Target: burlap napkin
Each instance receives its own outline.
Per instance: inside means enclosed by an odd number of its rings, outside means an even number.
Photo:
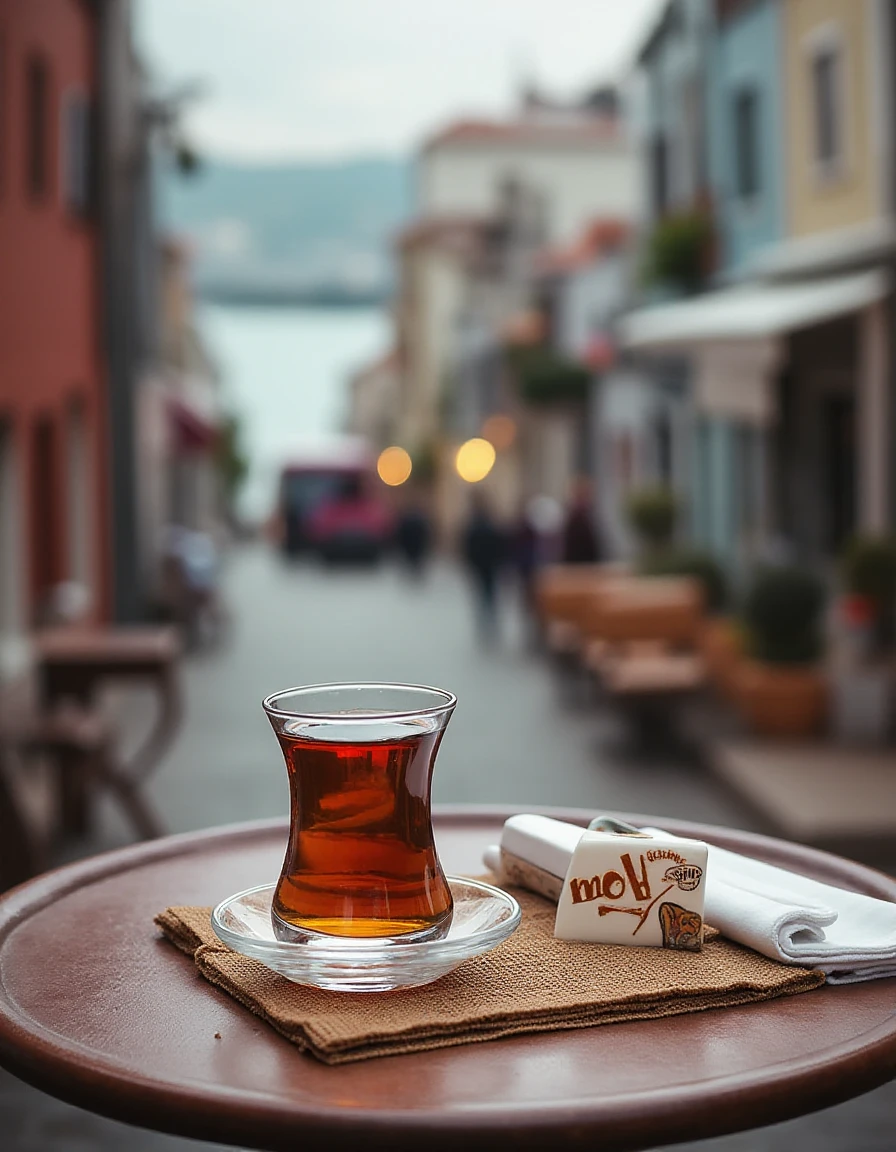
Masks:
[[[293,984],[260,963],[229,950],[212,932],[209,908],[170,907],[154,920],[168,940],[193,957],[200,972],[266,1021],[295,1045],[331,1065],[384,1055],[406,1053],[522,1034],[653,1018],[756,1002],[806,991],[825,983],[823,972],[785,966],[716,936],[699,953],[572,943],[552,937],[555,908],[549,901],[523,890],[510,889],[522,907],[523,917],[518,931],[494,951],[467,962],[433,984],[407,991],[373,994],[334,993]]]

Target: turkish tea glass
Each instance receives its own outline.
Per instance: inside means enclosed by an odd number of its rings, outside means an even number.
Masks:
[[[267,697],[262,704],[281,746],[289,777],[291,805],[290,831],[285,859],[272,904],[273,927],[278,939],[302,943],[325,936],[411,943],[443,936],[451,924],[452,896],[436,852],[431,819],[431,782],[437,751],[457,698],[449,692],[424,686],[378,683],[312,685],[288,690]]]

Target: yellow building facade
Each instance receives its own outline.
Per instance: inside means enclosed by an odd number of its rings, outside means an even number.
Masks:
[[[783,5],[784,65],[787,115],[785,156],[788,196],[787,231],[793,238],[863,225],[880,217],[886,210],[880,141],[885,130],[879,71],[879,0],[785,0]]]

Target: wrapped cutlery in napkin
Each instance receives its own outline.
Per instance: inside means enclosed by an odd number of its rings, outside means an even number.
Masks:
[[[777,961],[824,970],[828,983],[847,983],[896,975],[896,904],[840,889],[777,867],[710,845],[708,851],[705,902],[705,919],[725,936]],[[506,821],[500,846],[494,846],[485,853],[485,864],[499,876],[558,899],[572,853],[585,830],[577,826],[539,816],[521,815]]]

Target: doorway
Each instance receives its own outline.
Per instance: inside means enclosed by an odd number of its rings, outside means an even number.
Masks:
[[[821,519],[824,551],[829,555],[838,555],[846,542],[856,529],[857,517],[857,479],[856,402],[853,394],[826,395],[822,402],[823,468],[822,490],[824,502]]]

